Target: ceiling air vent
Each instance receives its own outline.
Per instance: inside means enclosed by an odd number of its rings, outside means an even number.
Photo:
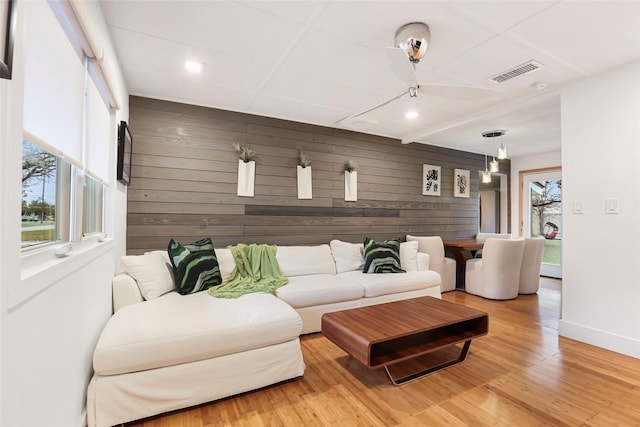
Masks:
[[[533,72],[545,66],[541,63],[534,60],[530,60],[530,61],[515,67],[507,71],[501,73],[497,75],[493,76],[488,79],[492,82],[498,84],[519,76]]]

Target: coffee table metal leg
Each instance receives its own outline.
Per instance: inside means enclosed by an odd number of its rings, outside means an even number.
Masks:
[[[425,376],[439,371],[446,368],[453,366],[462,362],[465,360],[468,353],[471,342],[471,340],[465,341],[460,354],[457,359],[427,368],[423,370],[404,377],[396,378],[393,377],[386,365],[384,368],[389,378],[394,385],[398,386],[414,380],[420,379]]]

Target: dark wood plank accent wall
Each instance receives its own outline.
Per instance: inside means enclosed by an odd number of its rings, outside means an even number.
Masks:
[[[184,243],[210,236],[217,247],[240,243],[266,243],[284,245],[327,243],[334,238],[360,243],[365,236],[382,239],[409,234],[422,235],[439,235],[446,239],[471,237],[477,233],[479,170],[484,168],[484,156],[471,153],[420,144],[403,145],[397,140],[355,132],[221,110],[131,96],[129,125],[134,139],[131,180],[128,192],[127,253],[137,254],[154,249],[166,249],[170,237]],[[236,196],[238,159],[232,147],[234,141],[256,150],[255,198]],[[313,200],[297,199],[296,169],[298,152],[302,151],[312,160]],[[440,165],[442,169],[441,196],[422,196],[422,164]],[[344,164],[349,158],[358,162],[358,202],[344,202]],[[454,168],[471,170],[471,198],[453,198]],[[501,160],[501,172],[509,174],[510,162]]]

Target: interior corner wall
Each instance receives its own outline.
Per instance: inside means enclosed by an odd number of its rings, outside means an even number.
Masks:
[[[478,206],[479,170],[485,168],[483,155],[415,143],[404,145],[398,140],[344,130],[145,98],[130,97],[130,121],[133,138],[132,180],[128,195],[127,253],[137,254],[154,249],[165,249],[171,237],[185,243],[210,236],[218,247],[240,243],[263,243],[285,245],[328,243],[333,239],[362,243],[364,236],[382,240],[408,234],[441,236],[445,239],[471,237],[478,231]],[[238,159],[232,148],[234,142],[249,146],[256,151],[255,197],[237,197]],[[296,171],[297,157],[301,150],[311,159],[313,199],[297,199]],[[441,166],[441,196],[422,195],[422,164]],[[357,202],[344,201],[344,163],[351,159],[358,163]],[[470,198],[453,197],[454,168],[470,170]],[[510,162],[500,161],[501,173],[508,176]]]
[[[563,189],[563,272],[562,317],[558,328],[561,335],[635,357],[640,359],[640,281],[637,274],[640,260],[640,181],[638,170],[640,163],[640,61],[635,61],[581,81],[563,90],[561,98]],[[605,214],[606,199],[615,200],[620,212]],[[581,203],[583,213],[573,212],[574,203]]]
[[[111,282],[119,256],[125,253],[126,203],[126,188],[115,181],[115,122],[128,119],[128,91],[123,83],[119,85],[124,106],[111,116],[114,121],[110,136],[109,166],[110,172],[106,219],[107,229],[112,240],[84,253],[80,262],[74,261],[72,255],[56,272],[62,279],[50,279],[46,268],[40,272],[47,289],[18,304],[10,304],[8,294],[22,285],[21,278],[20,230],[23,87],[24,66],[23,55],[24,2],[17,1],[17,31],[14,48],[13,79],[0,82],[0,213],[0,425],[8,427],[83,427],[85,423],[86,388],[92,373],[93,350],[103,326],[112,313]],[[105,51],[115,55],[97,2],[89,2],[89,7],[105,43]],[[115,73],[122,83],[121,72]],[[114,59],[113,66],[119,67]]]

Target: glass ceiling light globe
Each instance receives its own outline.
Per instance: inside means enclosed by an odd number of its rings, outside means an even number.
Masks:
[[[491,183],[491,172],[487,170],[486,170],[482,172],[482,183]]]
[[[498,161],[494,158],[489,164],[489,171],[494,173],[499,171],[499,165]]]
[[[497,157],[499,160],[503,160],[507,158],[507,152],[506,148],[502,142],[499,148],[498,147]]]

